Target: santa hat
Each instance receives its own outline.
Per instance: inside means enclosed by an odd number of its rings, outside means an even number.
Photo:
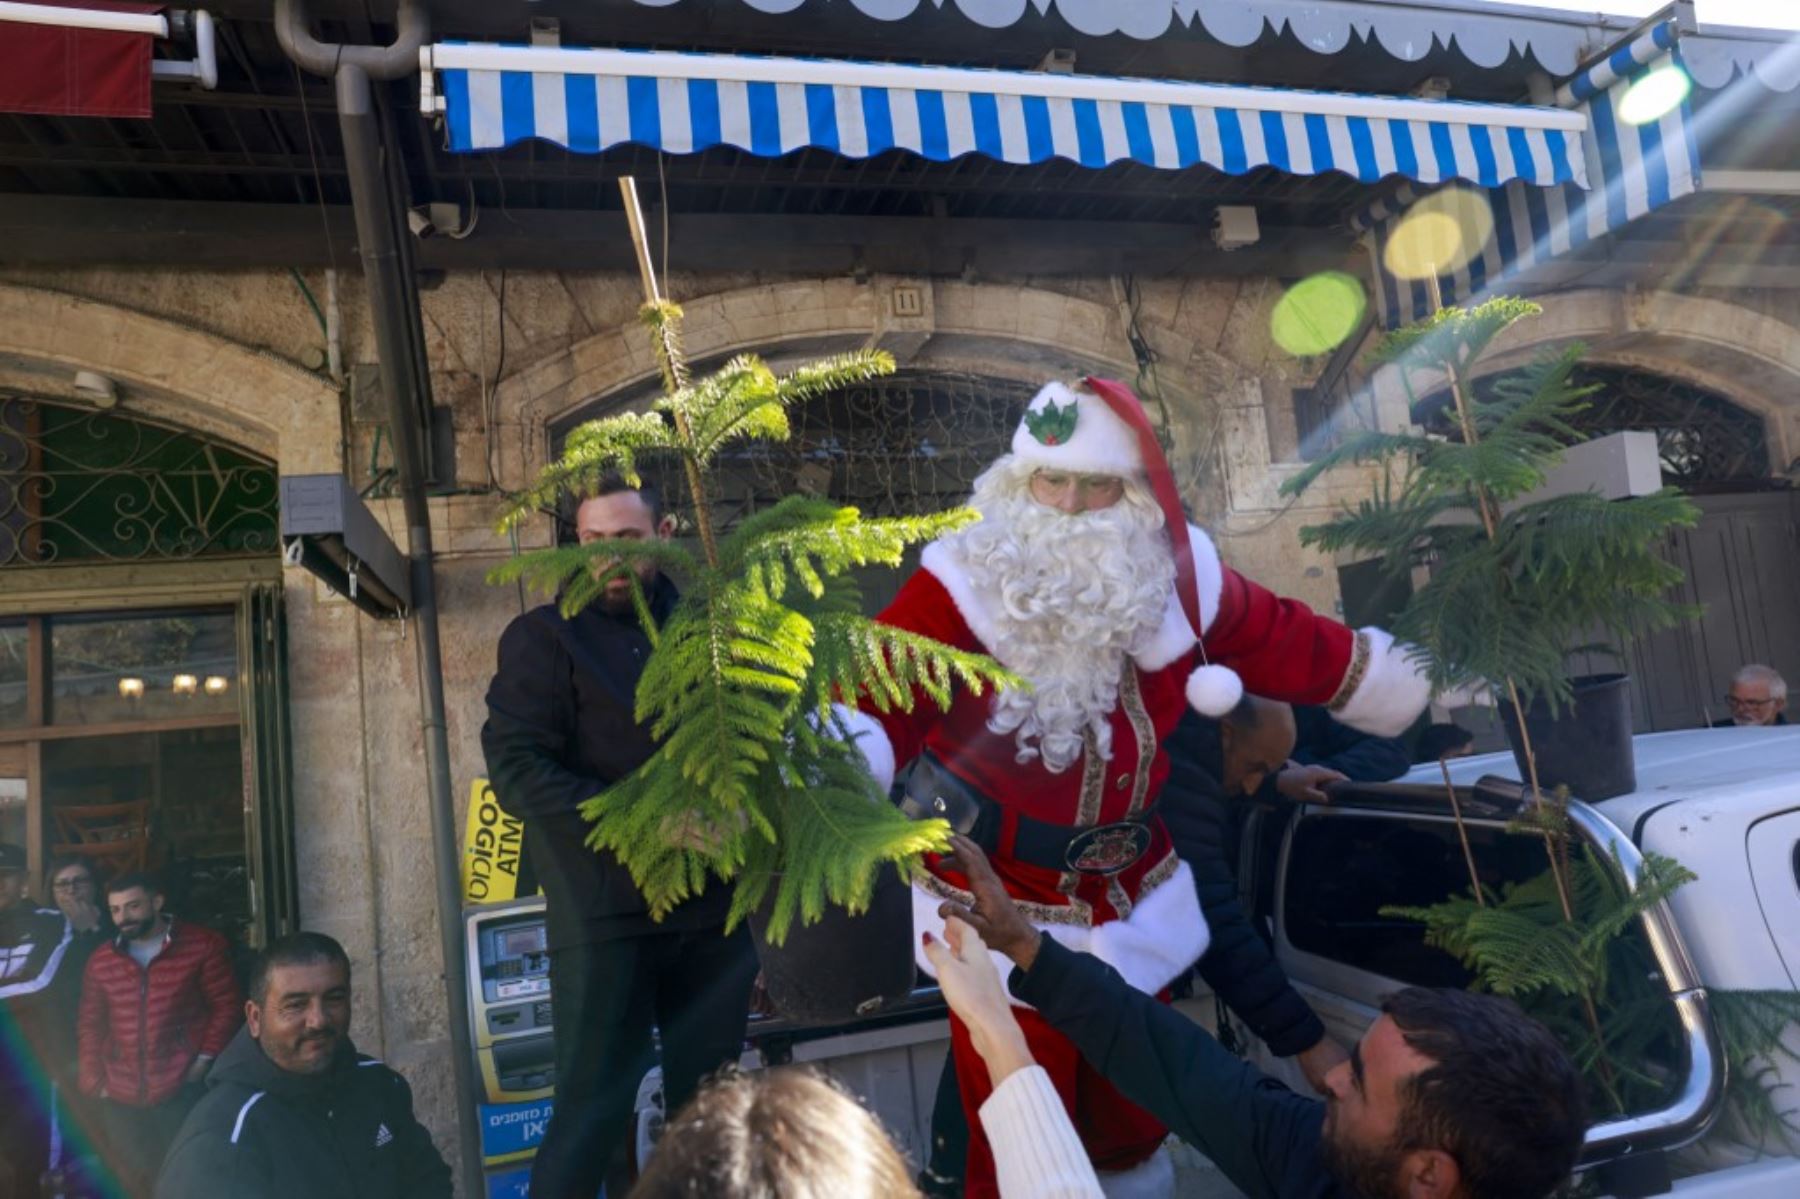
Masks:
[[[1089,376],[1076,386],[1054,381],[1042,388],[1030,402],[1010,445],[1015,461],[1040,469],[1137,477],[1145,480],[1165,520],[1174,565],[1176,597],[1199,643],[1202,624],[1192,547],[1186,532],[1188,525],[1176,483],[1153,426],[1136,396],[1123,383]],[[1229,667],[1206,663],[1204,645],[1199,646],[1203,664],[1190,675],[1185,690],[1190,704],[1204,716],[1222,717],[1236,706],[1243,694],[1242,680]]]

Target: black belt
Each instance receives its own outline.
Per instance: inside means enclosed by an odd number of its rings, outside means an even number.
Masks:
[[[1132,819],[1091,827],[1073,827],[1041,821],[1021,813],[1010,813],[1016,824],[1010,856],[1018,861],[1056,871],[1072,870],[1087,875],[1112,876],[1136,864],[1151,847],[1154,804]],[[999,848],[1009,813],[1003,806],[983,795],[948,770],[935,756],[927,752],[916,759],[899,807],[911,820],[941,818],[991,855]]]

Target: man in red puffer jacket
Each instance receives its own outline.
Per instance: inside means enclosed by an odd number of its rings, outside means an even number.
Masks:
[[[148,877],[134,873],[116,879],[108,886],[108,903],[119,936],[94,952],[86,967],[78,1016],[79,1089],[99,1100],[110,1162],[128,1196],[148,1195],[165,1151],[199,1095],[206,1071],[242,1023],[243,997],[231,967],[226,940],[214,931],[165,915],[163,893]]]

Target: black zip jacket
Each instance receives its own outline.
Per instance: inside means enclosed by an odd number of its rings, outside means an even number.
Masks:
[[[79,962],[71,972],[72,932],[59,909],[40,907],[28,897],[0,912],[0,1088],[21,1085],[39,1073],[53,1072],[60,1077],[73,1055],[73,1026],[69,1017],[80,976]]]
[[[1241,900],[1234,867],[1231,828],[1235,806],[1250,801],[1226,797],[1219,780],[1222,770],[1217,724],[1189,712],[1165,743],[1171,769],[1158,807],[1179,857],[1189,864],[1210,934],[1209,948],[1196,966],[1200,975],[1225,1004],[1278,1056],[1291,1056],[1315,1045],[1326,1033],[1322,1022],[1290,983],[1263,937],[1255,930]]]
[[[1362,782],[1383,782],[1398,778],[1412,767],[1411,757],[1400,739],[1373,736],[1339,722],[1324,707],[1299,705],[1293,707],[1297,736],[1293,759],[1305,765],[1321,765],[1338,771],[1351,780]],[[1272,788],[1272,777],[1264,786]]]
[[[1045,936],[1030,971],[1012,970],[1009,983],[1013,995],[1034,1006],[1051,1026],[1071,1039],[1087,1061],[1125,1095],[1210,1159],[1250,1199],[1354,1199],[1354,1195],[1326,1172],[1320,1154],[1324,1104],[1298,1095],[1225,1050],[1205,1030],[1174,1009],[1131,987],[1114,971],[1094,957],[1069,950]]]
[[[488,718],[481,735],[490,782],[503,808],[525,822],[526,843],[546,895],[548,941],[552,950],[660,929],[691,930],[724,924],[730,890],[717,883],[655,924],[629,872],[609,853],[597,853],[583,844],[589,828],[578,812],[579,805],[635,770],[653,754],[658,744],[635,720],[635,691],[651,646],[634,615],[613,616],[594,604],[568,620],[552,604],[517,616],[501,635],[497,669],[487,694]],[[652,615],[661,623],[679,598],[674,585],[660,575],[648,596]]]
[[[319,1075],[300,1075],[279,1069],[243,1027],[217,1061],[207,1077],[208,1091],[184,1122],[164,1162],[155,1187],[155,1199],[409,1199],[451,1199],[451,1171],[414,1115],[410,1088],[402,1077],[378,1061],[358,1053],[346,1038],[329,1070]]]

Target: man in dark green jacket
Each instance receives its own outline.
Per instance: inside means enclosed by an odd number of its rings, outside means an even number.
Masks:
[[[348,1036],[351,1012],[350,966],[341,945],[322,934],[301,932],[274,942],[261,956],[251,979],[245,1024],[208,1074],[208,1093],[186,1118],[156,1180],[155,1199],[320,1199],[450,1199],[452,1173],[413,1114],[411,1090],[403,1078],[377,1060],[357,1053]]]
[[[978,847],[954,837],[956,868],[969,877],[975,908],[948,902],[941,907],[955,961],[941,964],[938,979],[979,1042],[1012,1019],[986,947],[1014,961],[1009,990],[1069,1038],[1108,1081],[1208,1157],[1249,1199],[1542,1199],[1563,1181],[1575,1162],[1587,1127],[1580,1077],[1553,1035],[1507,1000],[1463,991],[1409,988],[1389,998],[1381,1015],[1346,1061],[1327,1076],[1324,1102],[1300,1096],[1224,1050],[1205,1030],[1174,1009],[1131,987],[1104,962],[1064,947],[1032,926],[1012,903]]]

